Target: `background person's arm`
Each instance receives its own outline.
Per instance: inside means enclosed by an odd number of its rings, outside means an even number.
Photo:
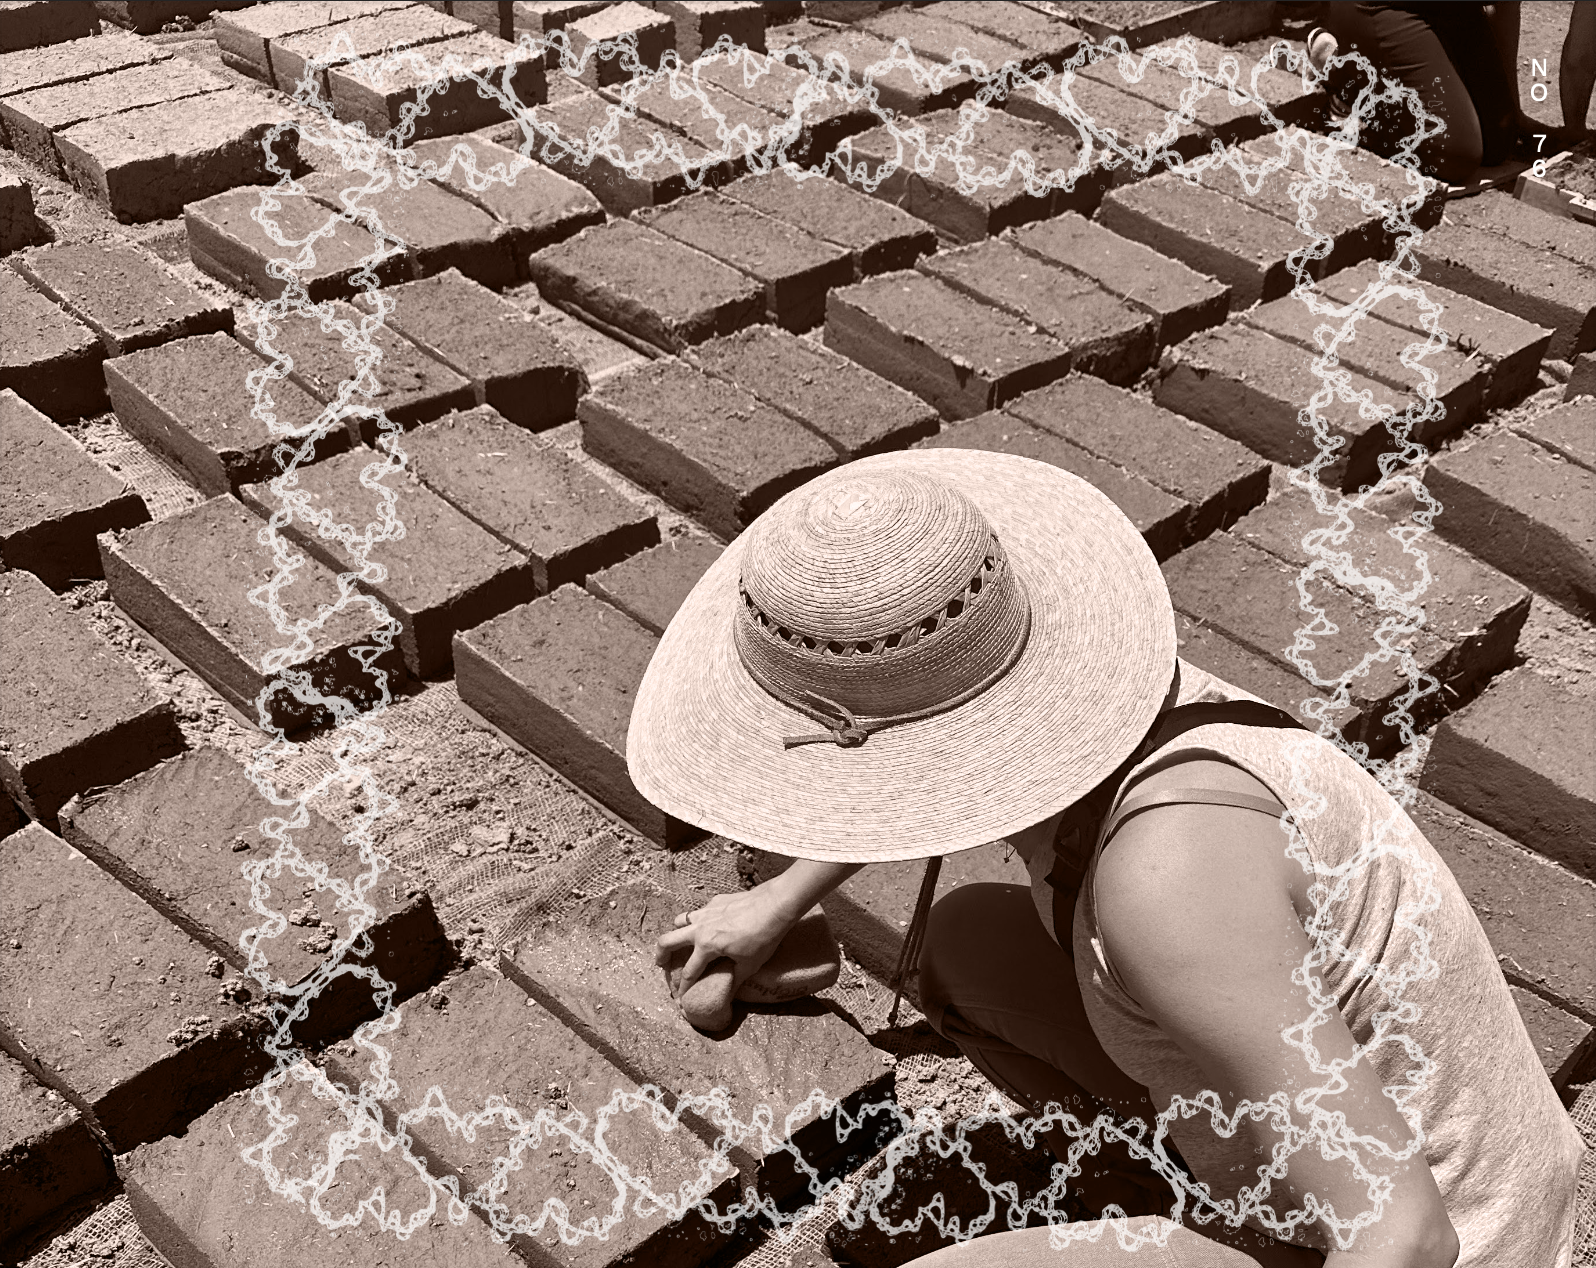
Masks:
[[[1521,28],[1521,0],[1506,0],[1485,6],[1497,51],[1507,80],[1515,117],[1521,129],[1528,130],[1536,126],[1536,122],[1526,114],[1522,107],[1518,73],[1518,56]]]

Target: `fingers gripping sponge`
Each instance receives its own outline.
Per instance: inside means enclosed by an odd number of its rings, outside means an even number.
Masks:
[[[781,1003],[812,994],[835,984],[841,969],[837,942],[820,907],[814,908],[792,927],[766,963],[733,992],[735,963],[727,957],[716,960],[679,1000],[685,1018],[696,1028],[713,1034],[732,1024],[734,999],[749,1003]],[[677,990],[689,953],[682,949],[672,959],[665,971],[673,993]]]

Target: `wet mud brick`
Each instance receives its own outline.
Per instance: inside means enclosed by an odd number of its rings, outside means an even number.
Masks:
[[[1152,14],[1114,4],[1093,4],[1088,12],[1084,6],[1075,6],[1076,20],[1084,30],[1100,41],[1111,35],[1121,35],[1133,50],[1187,33],[1200,39],[1237,42],[1268,32],[1274,16],[1269,6],[1230,0],[1210,0],[1206,3],[1169,3],[1158,6],[1164,12]]]
[[[1005,232],[1005,239],[1039,258],[1082,275],[1153,319],[1155,343],[1160,348],[1180,343],[1194,332],[1223,322],[1229,309],[1230,287],[1138,242],[1121,236],[1076,213],[1067,212],[1059,216]]]
[[[587,387],[586,376],[568,348],[524,310],[451,269],[439,275],[392,288],[386,292],[396,303],[386,322],[421,349],[471,381],[477,404],[489,404],[515,424],[536,430],[571,420],[578,400]]]
[[[191,98],[227,89],[229,82],[185,60],[175,58],[96,76],[88,80],[61,84],[0,98],[0,123],[14,151],[57,178],[66,175],[53,135],[77,124],[125,110]]]
[[[1267,498],[1271,471],[1267,461],[1220,433],[1155,405],[1148,399],[1090,376],[1073,375],[1007,403],[1005,412],[1064,439],[1191,505],[1191,517],[1185,527],[1183,546],[1228,526]]]
[[[470,77],[454,81],[443,65],[446,58],[457,58],[462,69],[476,73],[492,88],[527,106],[543,102],[548,94],[541,58],[518,56],[514,47],[480,29],[424,47],[420,52],[426,67],[419,67],[407,58],[397,67],[370,65],[364,70],[351,65],[335,66],[328,71],[328,86],[336,116],[347,122],[364,124],[369,136],[380,136],[398,125],[405,107],[418,101],[424,88],[436,84],[426,99],[426,112],[416,115],[411,136],[416,139],[453,135],[504,122],[511,116],[496,96],[484,96]]]
[[[272,68],[270,55],[272,42],[293,35],[384,12],[410,7],[406,0],[343,0],[335,5],[322,0],[290,0],[285,3],[251,6],[235,12],[217,14],[213,28],[221,59],[230,68],[287,91],[293,91],[293,83],[277,84]]]
[[[658,641],[623,613],[574,586],[568,585],[456,636],[454,648],[456,684],[462,701],[651,839],[665,846],[674,843],[678,825],[637,793],[625,766],[626,734],[633,698]]]
[[[636,1082],[583,1043],[515,983],[483,967],[473,967],[441,984],[442,1007],[406,1007],[395,1040],[390,1071],[402,1092],[382,1105],[391,1128],[401,1112],[420,1102],[427,1087],[441,1086],[456,1113],[479,1111],[490,1096],[499,1095],[528,1124],[547,1107],[560,1119],[575,1110],[596,1126],[598,1112],[618,1093],[636,1094]],[[695,1268],[727,1238],[694,1211],[672,1223],[659,1212],[641,1218],[627,1209],[627,1216],[604,1241],[585,1237],[576,1247],[562,1244],[552,1218],[541,1235],[512,1234],[511,1245],[526,1261],[544,1268],[600,1268],[619,1263],[647,1262],[665,1268]],[[496,1198],[508,1219],[523,1211],[534,1219],[548,1197],[556,1196],[568,1206],[572,1223],[607,1217],[619,1194],[609,1175],[562,1134],[551,1133],[529,1141],[506,1190]],[[666,1133],[655,1126],[647,1109],[618,1112],[610,1119],[603,1138],[611,1156],[660,1195],[675,1194],[684,1182],[696,1184],[711,1149],[685,1128]],[[416,1152],[427,1160],[430,1174],[458,1176],[462,1196],[488,1184],[498,1158],[509,1158],[516,1131],[501,1122],[480,1125],[471,1143],[433,1117],[412,1127]],[[339,1045],[328,1057],[331,1076],[353,1089],[370,1076],[367,1057],[352,1045]],[[716,1207],[730,1206],[739,1196],[735,1175],[722,1163],[723,1181],[711,1190]],[[630,1209],[635,1195],[628,1189],[623,1202]],[[578,1134],[592,1145],[592,1128]]]
[[[659,1085],[672,1105],[678,1096],[726,1089],[732,1114],[745,1123],[761,1104],[773,1110],[775,1135],[781,1133],[786,1117],[818,1089],[850,1113],[891,1096],[890,1072],[859,1032],[818,1000],[806,999],[779,1006],[737,1005],[733,1024],[715,1037],[700,1034],[683,1019],[653,958],[653,941],[670,926],[681,899],[636,880],[586,902],[556,929],[541,931],[500,960],[505,974],[636,1082]],[[759,1163],[758,1192],[778,1202],[802,1184],[785,1150],[760,1157],[757,1135],[730,1152],[733,1163]],[[797,1124],[790,1141],[816,1167],[847,1149],[831,1119],[812,1114]]]
[[[986,74],[997,75],[1006,65],[1021,69],[1031,62],[1027,50],[1019,44],[939,15],[932,15],[911,7],[899,7],[862,21],[860,27],[890,44],[899,39],[907,39],[917,59],[950,65],[960,51],[984,65]]]
[[[26,0],[22,3],[8,3],[0,7],[0,53],[51,45],[88,36],[99,31],[99,21],[91,5],[84,4],[66,5],[47,3],[42,0]]]
[[[116,1160],[139,1229],[169,1261],[187,1268],[290,1268],[315,1263],[351,1268],[524,1268],[526,1262],[493,1238],[485,1222],[469,1217],[457,1227],[440,1211],[405,1240],[378,1228],[367,1210],[358,1224],[330,1231],[311,1214],[305,1202],[292,1202],[270,1190],[259,1167],[243,1160],[244,1146],[265,1141],[273,1130],[266,1110],[247,1093],[227,1097],[190,1125],[185,1134],[151,1142]],[[331,1220],[352,1216],[378,1185],[383,1187],[390,1217],[404,1218],[428,1205],[430,1192],[397,1150],[385,1155],[373,1144],[365,1144],[356,1157],[340,1163],[333,1187],[319,1202]],[[274,1093],[297,1122],[269,1156],[285,1177],[305,1178],[327,1161],[329,1137],[350,1127],[336,1099],[320,1100],[292,1077]]]
[[[179,101],[144,107],[74,125],[55,135],[67,178],[126,223],[174,217],[189,203],[240,185],[270,184],[276,180],[267,169],[264,141],[272,128],[292,118],[282,106],[240,89],[208,94],[203,111],[188,102]],[[291,168],[297,159],[297,131],[281,132],[271,144],[277,162]]]
[[[1509,982],[1544,996],[1562,1009],[1588,1021],[1596,1021],[1596,960],[1589,955],[1590,931],[1596,919],[1596,885],[1512,841],[1484,823],[1421,790],[1407,812],[1439,852],[1471,903]]]
[[[1190,187],[1178,176],[1166,173],[1110,191],[1104,198],[1096,218],[1107,228],[1215,278],[1231,288],[1230,310],[1242,311],[1260,300],[1272,300],[1288,294],[1295,282],[1286,265],[1287,256],[1305,246],[1304,236],[1293,226],[1205,187]]]
[[[270,43],[270,60],[276,87],[285,93],[296,94],[312,59],[326,63],[315,71],[313,82],[322,101],[332,101],[327,77],[332,67],[346,65],[355,58],[380,59],[402,45],[420,48],[476,32],[475,26],[426,6],[410,5],[400,9],[376,12],[272,39]],[[334,47],[342,42],[341,51],[334,53]]]
[[[381,355],[363,381],[374,387],[369,395],[357,390],[351,401],[354,406],[384,411],[388,419],[402,428],[410,428],[455,409],[471,407],[475,395],[470,382],[386,326],[374,325],[368,336]],[[364,353],[344,347],[344,336],[335,328],[324,328],[320,318],[292,310],[275,320],[275,332],[265,341],[292,360],[288,379],[325,406],[336,398],[342,382],[354,376]],[[380,430],[375,416],[348,417],[352,440],[374,445]],[[246,321],[235,333],[241,343],[270,364],[275,359],[257,344],[262,337],[260,328]],[[334,316],[359,330],[366,315],[346,303],[334,302]]]
[[[918,116],[952,108],[973,97],[979,85],[968,73],[941,66],[929,57],[916,59],[940,77],[940,85],[922,84],[906,67],[897,67],[869,81],[868,86],[874,88],[879,106],[899,117]],[[856,27],[846,27],[803,39],[800,44],[819,71],[840,83],[867,89],[867,72],[872,65],[891,59],[893,41]],[[846,77],[826,69],[827,57],[840,56],[847,64]],[[801,54],[787,54],[786,63],[800,70],[809,70]]]
[[[672,537],[651,548],[587,577],[585,585],[589,592],[615,606],[659,638],[691,591],[723,549],[710,538],[694,534]]]
[[[606,7],[607,0],[516,0],[512,7],[514,38],[518,40],[522,33],[528,33],[536,39],[544,38],[567,28],[571,22],[594,14]],[[545,64],[552,73],[560,67],[559,51],[551,45],[546,46]]]
[[[1192,509],[1186,502],[1160,490],[1138,476],[1107,463],[1054,434],[1031,426],[1003,411],[990,411],[975,418],[947,425],[938,435],[917,443],[914,448],[961,448],[1016,454],[1054,465],[1088,482],[1115,503],[1140,532],[1157,560],[1166,559],[1178,550],[1185,539]]]
[[[493,535],[528,556],[537,594],[545,594],[658,543],[658,522],[559,449],[506,422],[489,407],[449,415],[416,431],[403,440],[409,466],[425,485]]]
[[[1336,351],[1339,363],[1390,389],[1374,395],[1374,403],[1398,412],[1421,406],[1420,375],[1404,366],[1400,359],[1407,346],[1425,339],[1370,314],[1357,319],[1351,339],[1343,341]],[[1444,416],[1428,420],[1416,429],[1416,438],[1426,443],[1472,426],[1482,420],[1489,367],[1452,345],[1429,351],[1419,363],[1436,373],[1435,397],[1444,408]],[[1314,331],[1323,324],[1339,330],[1343,320],[1311,312],[1304,302],[1290,295],[1254,307],[1239,316],[1241,321],[1300,348],[1312,358],[1321,352]]]
[[[233,312],[226,304],[206,296],[146,256],[129,247],[84,243],[59,243],[15,257],[10,264],[37,288],[98,334],[108,356],[114,356],[182,337],[232,329]]]
[[[0,170],[0,256],[45,240],[48,236],[36,216],[31,185],[12,172]]]
[[[498,223],[484,211],[438,185],[423,180],[406,190],[396,182],[378,195],[358,191],[367,178],[362,174],[329,171],[306,176],[302,182],[305,190],[335,213],[344,214],[353,206],[352,218],[358,231],[370,240],[365,225],[368,211],[373,212],[385,232],[403,240],[411,278],[424,278],[453,269],[489,288],[501,288],[513,284],[518,271],[508,243],[498,232]],[[345,200],[344,189],[355,191]]]
[[[764,312],[764,289],[758,282],[706,255],[640,224],[614,220],[533,255],[528,263],[531,276],[546,299],[574,306],[605,324],[671,352],[758,322]]]
[[[274,435],[266,423],[253,416],[254,398],[247,385],[247,375],[261,369],[262,360],[228,335],[214,332],[144,349],[107,361],[104,371],[112,405],[123,428],[143,444],[162,453],[181,467],[204,493],[215,496],[247,483],[272,478],[281,469],[273,450],[281,442],[297,447],[305,441]],[[313,424],[323,409],[320,403],[286,378],[265,385],[278,423],[301,430]],[[347,429],[335,426],[315,444],[315,456],[321,459],[348,448],[350,440]]]
[[[0,53],[0,97],[8,97],[57,84],[83,80],[127,67],[155,63],[171,58],[171,53],[165,48],[121,31],[112,30],[98,36],[76,39],[45,47]]]
[[[0,390],[9,389],[51,418],[68,420],[99,413],[106,408],[106,390],[101,367],[106,353],[95,334],[37,291],[13,270],[0,266],[0,309],[7,317],[0,325]]]
[[[1299,421],[1299,414],[1323,385],[1310,369],[1312,357],[1302,349],[1244,324],[1233,322],[1198,334],[1164,353],[1154,399],[1158,405],[1213,428],[1273,462],[1304,466],[1317,456],[1314,430]],[[1361,418],[1356,406],[1336,399],[1319,410],[1331,434],[1342,442],[1318,478],[1331,485],[1351,492],[1378,479],[1377,455],[1396,446],[1384,421]],[[1376,400],[1386,395],[1388,389],[1349,369],[1351,391],[1369,391]]]
[[[1596,474],[1510,432],[1481,438],[1467,448],[1444,453],[1431,462],[1424,477],[1427,489],[1441,502],[1444,511],[1434,520],[1438,533],[1564,607],[1590,618],[1596,611]]]
[[[1575,361],[1564,395],[1564,401],[1573,401],[1576,397],[1596,395],[1596,352],[1589,352],[1580,355]]]
[[[912,267],[917,259],[937,250],[935,227],[839,181],[819,177],[796,182],[783,174],[752,175],[739,180],[721,190],[724,196],[807,231],[817,239],[848,249],[855,282],[873,274]]]
[[[1155,351],[1152,320],[1087,280],[1049,264],[1007,242],[990,240],[924,257],[916,266],[920,271],[971,298],[1004,311],[1017,320],[1039,328],[1069,350],[1071,368],[1121,385],[1135,381],[1151,362]]]
[[[187,18],[196,23],[205,21],[213,11],[239,9],[251,4],[254,0],[224,0],[220,3],[213,3],[208,0],[95,0],[95,8],[103,20],[140,33],[149,34],[158,32],[168,23],[177,18]]]
[[[1019,47],[1022,63],[1027,69],[1039,62],[1056,68],[1073,56],[1084,38],[1081,31],[1042,12],[1019,4],[995,2],[991,0],[940,0],[917,11],[918,15],[944,24],[944,29],[956,23]]]
[[[1550,1081],[1560,1093],[1577,1078],[1583,1083],[1591,1053],[1596,1050],[1596,1033],[1590,1024],[1565,1012],[1533,992],[1517,986],[1510,986],[1509,990],[1522,1021]]]
[[[1596,703],[1522,668],[1498,679],[1466,708],[1444,719],[1437,729],[1419,783],[1422,789],[1587,878],[1596,878]]]
[[[535,596],[535,576],[529,559],[496,538],[426,486],[405,482],[403,470],[376,479],[396,494],[396,515],[406,531],[398,540],[377,543],[368,555],[387,570],[382,582],[358,582],[359,588],[378,597],[400,625],[399,643],[409,674],[426,679],[450,669],[452,636]],[[298,487],[309,494],[316,510],[334,515],[335,522],[360,525],[374,521],[380,512],[377,497],[360,483],[364,467],[386,461],[384,455],[361,447],[299,471]],[[283,527],[283,533],[336,573],[358,570],[363,566],[354,554],[324,537],[309,524],[297,520]],[[264,518],[270,518],[280,503],[265,485],[247,485],[239,490],[240,499]]]
[[[1451,200],[1444,213],[1447,221],[1494,233],[1542,250],[1549,251],[1577,264],[1588,266],[1596,259],[1596,227],[1570,217],[1557,215],[1521,201],[1500,190],[1486,189],[1476,196]]]
[[[183,207],[190,259],[200,270],[245,293],[275,300],[288,284],[267,271],[272,260],[296,261],[300,248],[278,245],[264,227],[251,218],[254,210],[261,205],[263,190],[247,187],[228,191]],[[273,192],[270,197],[278,205],[265,214],[287,242],[303,239],[335,220],[333,231],[313,243],[313,265],[296,274],[312,301],[349,297],[362,289],[353,279],[376,248],[376,241],[365,227],[342,220],[324,204],[304,194]],[[409,262],[401,248],[389,246],[389,254],[373,266],[379,285],[401,280],[409,275]]]
[[[997,406],[1022,393],[1062,377],[1070,369],[1070,350],[1032,325],[972,299],[934,279],[911,271],[883,275],[832,292],[828,299],[825,345],[928,401],[946,418],[968,418]]]
[[[584,450],[700,522],[726,541],[734,537],[777,499],[838,462],[836,450],[812,432],[745,389],[711,377],[680,360],[662,359],[612,377],[586,398],[578,408]]]
[[[1258,95],[1283,124],[1295,124],[1316,130],[1328,119],[1324,94],[1317,86],[1304,87],[1300,75],[1285,69],[1282,62],[1281,68],[1265,67],[1258,72]],[[1192,38],[1198,71],[1202,78],[1220,87],[1219,100],[1228,101],[1227,91],[1230,83],[1234,82],[1239,92],[1253,95],[1253,71],[1264,58],[1256,50],[1232,49],[1206,39]],[[1238,64],[1233,81],[1226,69],[1226,60],[1233,56]],[[1171,98],[1166,108],[1175,109],[1179,98]]]
[[[763,6],[758,0],[660,0],[655,7],[674,22],[675,48],[684,62],[691,62],[716,44],[722,36],[729,37],[733,45],[745,47],[760,53],[766,52],[764,34],[766,22]]]
[[[21,827],[23,822],[21,813],[11,799],[0,786],[0,839],[16,831]]]
[[[676,35],[673,21],[669,15],[631,0],[623,0],[598,12],[569,22],[566,28],[574,56],[579,59],[591,48],[579,77],[580,82],[591,88],[628,82],[633,74],[624,67],[622,53],[602,53],[595,46],[630,36],[636,60],[646,72],[658,69],[664,54],[674,48]]]
[[[784,121],[792,118],[797,110],[797,93],[812,81],[808,72],[771,57],[730,58],[705,54],[691,68],[701,84],[711,84]],[[878,119],[863,102],[847,102],[835,80],[824,81],[823,96],[819,102],[806,102],[800,118],[801,128],[798,139],[787,155],[799,162],[816,162],[830,153],[843,138],[877,125]],[[792,42],[784,29],[773,43],[784,48]],[[823,182],[803,182],[804,186]]]
[[[243,934],[266,921],[252,906],[251,884],[241,869],[275,855],[278,844],[258,829],[263,820],[283,813],[260,794],[242,764],[218,748],[193,749],[116,786],[75,800],[62,816],[65,838],[74,846],[212,955],[221,957],[259,1003],[260,988],[246,973],[249,956],[239,949]],[[350,952],[347,963],[375,965],[401,1001],[440,978],[452,953],[426,891],[406,898],[404,881],[390,869],[365,894],[376,915],[366,927],[374,949],[369,958]],[[263,875],[267,907],[284,915],[303,911],[277,938],[263,937],[258,944],[272,978],[295,984],[310,976],[329,954],[318,948],[318,939],[347,937],[354,914],[338,910],[336,895],[284,865],[280,876]],[[347,1032],[361,1021],[380,1015],[370,983],[348,975],[334,979],[313,1001],[308,1018],[294,1025],[294,1038],[305,1042]],[[312,810],[308,824],[289,835],[305,860],[351,885],[370,869],[340,830]],[[319,923],[308,923],[307,898]]]
[[[1553,253],[1467,224],[1444,223],[1427,232],[1415,250],[1422,278],[1554,331],[1546,356],[1565,361],[1596,345],[1596,270]]]
[[[1596,471],[1596,401],[1586,399],[1567,403],[1548,412],[1514,424],[1512,430],[1588,471]]]
[[[0,859],[9,882],[0,893],[0,922],[21,949],[8,948],[0,962],[0,1044],[41,1082],[69,1100],[121,1152],[179,1129],[227,1094],[262,1076],[269,1064],[260,1046],[260,1022],[218,995],[218,982],[207,971],[207,952],[131,892],[39,824],[32,824],[0,842]],[[170,1038],[190,1020],[196,1036],[187,1043]]]
[[[1112,184],[1126,184],[1144,178],[1150,173],[1138,169],[1134,161],[1118,160],[1117,166],[1108,166],[1111,140],[1132,151],[1138,160],[1153,144],[1152,174],[1164,170],[1167,154],[1177,154],[1188,159],[1198,157],[1212,142],[1212,134],[1200,126],[1179,124],[1171,142],[1160,141],[1169,122],[1164,111],[1151,103],[1121,90],[1119,85],[1068,71],[1045,82],[1049,92],[1062,96],[1066,92],[1098,132],[1107,133],[1107,138],[1093,136],[1105,178]],[[1045,125],[1072,139],[1081,135],[1069,117],[1035,91],[1022,89],[1011,94],[1002,106],[1009,113]]]
[[[1143,99],[1163,111],[1178,111],[1184,93],[1194,81],[1198,86],[1193,108],[1193,120],[1197,129],[1228,145],[1259,137],[1269,130],[1258,105],[1248,101],[1231,104],[1228,89],[1205,78],[1189,81],[1182,72],[1149,59],[1138,82],[1131,82],[1112,55],[1082,68],[1081,74]]]
[[[1439,673],[1445,706],[1454,707],[1472,694],[1471,688],[1513,663],[1519,634],[1530,611],[1530,594],[1518,583],[1432,533],[1415,543],[1427,554],[1430,582],[1418,593],[1423,579],[1417,559],[1404,553],[1401,544],[1388,535],[1395,523],[1372,511],[1348,507],[1354,533],[1340,546],[1324,541],[1322,549],[1350,555],[1353,566],[1363,575],[1388,579],[1399,594],[1418,594],[1412,602],[1425,609],[1425,628],[1452,648]],[[1300,569],[1311,561],[1302,541],[1309,532],[1334,526],[1335,516],[1320,516],[1303,491],[1292,488],[1251,512],[1231,529],[1233,534]]]
[[[9,390],[0,391],[0,558],[7,568],[28,570],[54,589],[63,589],[74,579],[101,576],[96,534],[139,524],[150,518],[142,498],[92,457],[72,435],[60,429]]]
[[[78,792],[124,779],[185,748],[171,703],[153,696],[132,666],[95,634],[90,626],[28,572],[13,570],[0,575],[0,642],[6,648],[0,671],[0,786],[33,819],[53,829],[59,808]]]
[[[417,159],[435,162],[440,170],[437,180],[459,197],[483,209],[498,223],[497,235],[506,240],[520,276],[525,274],[528,255],[574,235],[585,227],[604,223],[605,213],[595,196],[582,186],[537,162],[523,162],[517,152],[478,136],[425,140],[413,146]],[[484,174],[502,162],[513,183],[493,182],[480,191],[471,188],[465,163],[449,158],[457,146],[464,146],[473,157],[476,170]]]
[[[1290,673],[1298,671],[1285,652],[1294,645],[1297,630],[1313,619],[1299,607],[1298,570],[1228,533],[1217,534],[1191,546],[1162,565],[1176,610],[1211,627]],[[1303,653],[1320,677],[1333,680],[1351,669],[1376,646],[1372,634],[1382,618],[1374,606],[1357,599],[1318,576],[1308,586],[1310,599],[1336,627],[1337,634],[1313,634],[1314,649]],[[1350,682],[1350,700],[1364,716],[1359,736],[1376,756],[1385,754],[1400,741],[1399,730],[1382,719],[1409,687],[1398,660],[1373,664],[1366,675]],[[1419,670],[1440,676],[1451,648],[1427,630],[1419,630],[1410,643]],[[1418,701],[1413,710],[1417,726],[1423,726],[1445,707],[1437,692]]]
[[[719,134],[721,124],[713,117],[705,115],[705,104],[695,95],[674,97],[671,78],[661,76],[654,83],[637,88],[631,104],[643,125],[660,124],[688,138],[711,154],[726,150],[731,157],[728,165],[734,173],[759,166],[753,156],[763,154],[786,119],[700,78],[695,90],[702,93],[709,109],[723,115],[728,136],[723,140]],[[813,161],[800,131],[798,145],[786,151],[794,161],[804,166]],[[695,89],[690,70],[675,81],[689,93]],[[602,90],[607,97],[617,97],[629,88],[624,84]],[[739,128],[747,128],[747,139],[730,135]]]
[[[113,1172],[79,1112],[56,1093],[44,1087],[16,1060],[0,1051],[0,1256],[21,1250],[22,1234],[63,1208],[111,1185]]]
[[[896,449],[935,433],[939,422],[936,411],[912,394],[820,344],[763,325],[700,345],[690,354],[693,362],[713,375],[744,388],[801,423],[832,445],[844,461]]]
[[[272,678],[260,670],[263,655],[288,643],[265,609],[250,603],[248,592],[272,576],[271,554],[256,538],[263,523],[232,498],[223,495],[169,518],[136,528],[118,540],[108,535],[101,538],[102,557],[113,600],[122,611],[252,722],[258,717],[257,697]],[[292,667],[309,675],[315,687],[326,695],[340,695],[362,709],[382,697],[373,673],[363,668],[350,649],[373,646],[375,622],[366,604],[355,601],[316,630],[308,657]],[[309,557],[278,599],[293,620],[338,604],[337,576]],[[299,703],[285,686],[279,686],[268,699],[266,712],[275,725],[288,732],[328,719],[324,710]],[[373,659],[392,691],[404,683],[404,660],[397,646]]]
[[[490,35],[509,42],[515,40],[512,14],[514,6],[509,0],[454,0],[447,8],[451,15],[471,22]]]
[[[1442,306],[1440,325],[1451,345],[1468,354],[1478,353],[1489,366],[1490,375],[1485,397],[1485,408],[1492,409],[1513,405],[1537,387],[1539,366],[1554,332],[1422,278],[1418,281],[1428,299]],[[1327,299],[1346,306],[1358,301],[1369,286],[1379,281],[1379,265],[1372,260],[1322,278],[1319,286]],[[1416,334],[1424,334],[1420,304],[1393,294],[1378,301],[1370,311],[1377,318]]]
[[[641,210],[633,215],[640,223],[716,259],[753,279],[763,287],[766,317],[775,324],[795,333],[810,329],[824,320],[828,289],[852,282],[852,260],[845,249],[829,244],[785,222],[766,216],[746,205],[705,192],[681,200],[667,207]]]

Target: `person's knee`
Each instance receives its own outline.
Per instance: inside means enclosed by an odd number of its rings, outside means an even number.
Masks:
[[[932,1018],[952,1002],[950,986],[968,975],[969,961],[979,955],[983,937],[990,938],[995,927],[1001,927],[993,918],[993,906],[1013,896],[1008,892],[1017,887],[992,883],[974,883],[959,886],[938,900],[931,908],[917,968],[923,1010]]]

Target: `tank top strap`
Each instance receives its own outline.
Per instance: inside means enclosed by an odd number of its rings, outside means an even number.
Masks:
[[[1104,848],[1125,821],[1144,811],[1164,806],[1183,804],[1209,804],[1257,811],[1278,819],[1286,813],[1286,807],[1274,798],[1225,790],[1197,787],[1181,787],[1132,795],[1123,802],[1107,823],[1100,848]]]

